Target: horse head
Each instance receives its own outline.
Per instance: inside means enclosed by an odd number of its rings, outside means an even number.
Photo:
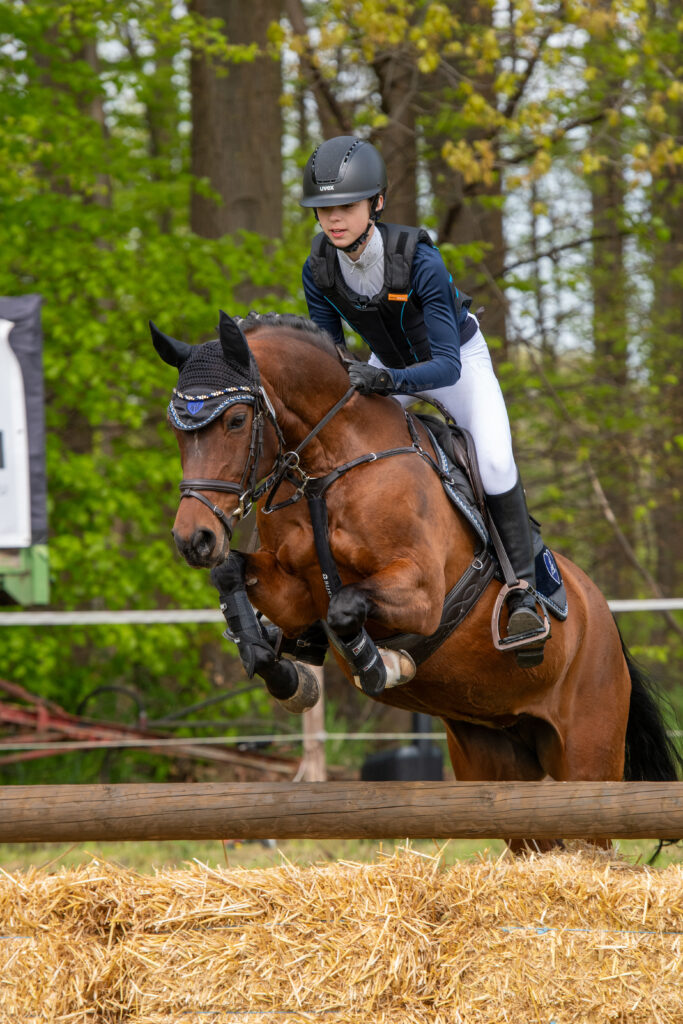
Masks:
[[[179,444],[183,472],[180,503],[172,531],[178,550],[192,567],[211,567],[223,561],[228,552],[234,523],[249,511],[262,457],[274,456],[263,449],[272,447],[272,437],[264,438],[264,424],[271,410],[261,384],[258,368],[245,336],[238,323],[221,310],[218,339],[195,345],[186,344],[163,333],[150,320],[150,328],[155,349],[162,360],[178,369],[179,377],[168,407],[168,417]]]

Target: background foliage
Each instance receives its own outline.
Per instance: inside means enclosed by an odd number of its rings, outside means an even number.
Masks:
[[[380,145],[390,170],[389,219],[429,225],[461,285],[487,308],[483,323],[508,401],[531,507],[543,521],[548,541],[581,564],[611,597],[680,596],[683,582],[683,392],[680,375],[682,129],[679,0],[501,0],[497,3],[259,0],[199,0],[187,7],[172,0],[7,0],[0,13],[0,185],[1,218],[0,293],[43,295],[53,602],[59,608],[207,607],[215,602],[205,575],[181,565],[168,536],[177,500],[178,458],[162,412],[175,374],[154,357],[146,320],[187,341],[211,337],[219,307],[238,314],[253,308],[305,312],[299,274],[315,226],[296,204],[301,165],[320,138],[355,131]],[[158,715],[240,679],[241,668],[213,628],[115,628],[3,632],[1,674],[74,710],[96,684],[114,681],[136,686]],[[652,615],[625,616],[619,624],[637,654],[663,665],[671,683],[680,683],[681,619]],[[273,709],[258,691],[220,709],[220,716],[270,718]],[[359,715],[360,703],[332,692],[334,714]],[[85,758],[67,768],[70,777],[88,778],[96,763]],[[137,759],[137,772],[156,772],[155,761]],[[25,767],[11,778],[37,778]]]

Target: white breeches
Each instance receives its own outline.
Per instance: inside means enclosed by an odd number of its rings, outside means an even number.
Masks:
[[[478,459],[480,473],[485,493],[498,494],[511,490],[517,480],[517,469],[514,458],[509,420],[501,389],[494,372],[487,344],[480,329],[461,349],[461,377],[454,385],[412,395],[393,395],[404,407],[421,398],[434,398],[444,405],[457,423],[472,435]],[[381,361],[372,353],[369,362],[372,366],[383,367]]]

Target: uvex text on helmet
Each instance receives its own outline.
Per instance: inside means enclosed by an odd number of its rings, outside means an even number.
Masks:
[[[387,187],[387,172],[382,156],[372,144],[351,136],[341,136],[326,141],[317,148],[307,162],[303,177],[303,197],[300,204],[305,207],[326,207],[349,204],[384,192]]]

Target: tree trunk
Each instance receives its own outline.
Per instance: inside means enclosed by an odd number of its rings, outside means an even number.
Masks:
[[[656,576],[665,595],[675,597],[680,596],[683,586],[683,377],[681,371],[680,329],[681,319],[681,281],[683,277],[683,222],[680,215],[680,205],[683,194],[683,166],[672,163],[660,170],[652,201],[652,215],[666,225],[669,237],[657,239],[653,244],[652,261],[653,307],[650,331],[650,361],[651,379],[657,384],[656,407],[652,413],[654,432],[653,440],[654,490],[655,507],[654,516],[657,550]],[[683,117],[679,111],[671,132],[683,133]]]
[[[206,196],[195,188],[191,201],[191,228],[196,233],[209,239],[244,229],[277,238],[282,232],[282,169],[281,146],[282,122],[280,105],[281,81],[280,62],[263,53],[253,60],[230,64],[224,69],[215,68],[204,56],[194,56],[191,63],[192,130],[191,149],[191,171],[198,178],[207,180],[219,199]],[[234,0],[193,0],[192,11],[205,17],[223,19],[229,44],[257,44],[262,48],[266,47],[268,26],[280,16],[281,0],[254,0],[247,4]]]
[[[506,308],[500,290],[505,259],[502,202],[496,204],[490,201],[502,198],[500,175],[490,185],[479,181],[471,185],[465,184],[462,174],[452,169],[442,156],[444,138],[438,115],[443,106],[452,104],[452,81],[460,75],[476,79],[476,91],[494,106],[494,73],[473,71],[465,57],[460,68],[453,57],[450,62],[455,68],[455,77],[440,69],[424,79],[423,103],[428,113],[426,140],[430,154],[428,161],[437,220],[438,242],[459,246],[482,241],[486,246],[486,255],[480,263],[472,266],[457,285],[474,297],[473,310],[482,305],[487,312],[482,326],[486,336],[498,338],[501,347],[492,351],[494,361],[507,358]],[[488,5],[471,7],[460,0],[449,0],[448,6],[460,16],[463,24],[477,23],[493,28],[492,8]],[[486,136],[486,132],[473,127],[463,137],[469,145]],[[497,140],[493,139],[491,144],[497,147]],[[429,122],[435,126],[430,131]]]
[[[592,281],[593,285],[593,330],[594,352],[601,374],[607,376],[618,388],[626,385],[628,376],[626,358],[628,335],[626,312],[626,297],[624,259],[624,239],[621,227],[625,189],[622,173],[622,163],[617,141],[591,147],[602,150],[608,161],[605,167],[593,177],[592,185],[593,251]]]
[[[416,225],[418,221],[417,198],[417,149],[415,101],[419,77],[412,60],[400,51],[393,51],[376,58],[374,66],[378,77],[382,99],[382,108],[389,120],[379,135],[378,144],[386,163],[389,184],[386,219],[393,223]]]
[[[429,160],[435,205],[438,218],[438,243],[448,242],[456,246],[483,241],[487,247],[487,253],[481,264],[472,267],[466,277],[458,281],[458,285],[474,297],[473,310],[482,305],[487,311],[482,326],[485,334],[499,339],[501,346],[497,351],[497,358],[507,359],[507,337],[505,307],[498,291],[502,284],[502,274],[505,261],[502,208],[479,202],[479,196],[488,199],[502,196],[499,180],[490,186],[478,185],[474,187],[465,186],[462,175],[448,166],[438,151]],[[474,136],[468,137],[468,141],[474,141]],[[491,286],[495,281],[498,288]],[[438,139],[430,141],[438,144]]]
[[[301,0],[285,0],[285,11],[294,33],[300,41],[299,61],[301,74],[306,81],[315,100],[323,138],[327,139],[340,135],[353,133],[352,123],[348,113],[338,99],[334,88],[323,73],[313,44],[309,36],[305,10]],[[299,131],[301,135],[308,134],[302,125]]]
[[[598,383],[599,407],[593,411],[596,423],[613,424],[602,430],[594,452],[594,463],[607,497],[621,529],[633,546],[633,518],[636,466],[630,455],[633,449],[624,439],[618,424],[624,410],[629,411],[627,349],[629,336],[624,261],[624,241],[622,227],[625,184],[623,179],[620,141],[595,134],[591,149],[604,157],[606,162],[591,178],[593,233],[594,237],[591,279],[593,295],[593,345],[594,377]],[[633,589],[633,571],[624,560],[622,548],[612,529],[602,520],[596,537],[601,563],[596,569],[599,582],[609,597],[628,596]]]

